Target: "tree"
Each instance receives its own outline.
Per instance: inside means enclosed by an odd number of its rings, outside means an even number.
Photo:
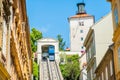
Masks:
[[[31,31],[30,35],[31,39],[31,42],[32,52],[36,52],[37,50],[37,40],[41,39],[43,37],[41,32],[37,30],[34,28],[32,28]],[[33,72],[34,80],[38,80],[38,73],[39,75],[38,70],[38,65],[34,60],[33,65]]]
[[[57,37],[58,42],[59,40],[59,50],[62,51],[63,51],[66,43],[67,42],[63,41],[63,37],[62,39],[61,35],[58,34]]]
[[[36,52],[37,48],[37,40],[41,39],[43,36],[42,37],[42,32],[41,32],[34,28],[32,28],[30,36],[31,38],[31,43],[32,51],[35,52]]]
[[[79,59],[78,61],[79,56],[78,55],[75,55],[71,56],[67,56],[66,60],[67,62],[67,63],[63,65],[64,64],[60,65],[60,68],[63,76],[65,80],[78,80],[79,78],[80,72],[80,68]]]
[[[34,80],[37,80],[38,78],[38,64],[35,62],[33,62],[33,70]]]

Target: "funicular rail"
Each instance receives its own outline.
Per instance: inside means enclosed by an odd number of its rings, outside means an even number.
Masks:
[[[59,78],[56,68],[55,63],[52,61],[50,61],[51,74],[52,80],[59,80]]]
[[[57,61],[49,61],[47,58],[46,60],[42,60],[41,63],[41,72],[40,70],[41,74],[40,72],[41,77],[40,80],[63,80],[63,78],[59,68],[59,65],[55,62]]]
[[[48,60],[43,60],[42,59],[41,64],[40,68],[41,66],[41,72],[40,70],[41,74],[40,72],[41,78],[39,79],[44,80],[51,80],[50,77],[48,64]]]

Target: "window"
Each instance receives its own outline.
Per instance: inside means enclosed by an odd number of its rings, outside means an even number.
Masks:
[[[84,26],[84,22],[82,21],[83,22],[79,22],[79,26]]]
[[[90,60],[91,56],[91,47],[89,47],[88,53],[88,57]]]
[[[105,74],[106,72],[106,80],[108,80],[108,71],[107,66],[105,72],[106,70]]]
[[[80,33],[83,33],[83,30],[80,30]]]
[[[113,67],[112,60],[110,60],[110,73],[111,77],[113,74]]]
[[[118,10],[117,5],[114,9],[114,16],[116,27],[118,26]]]
[[[94,39],[91,44],[91,55],[94,56],[95,52],[95,48]]]
[[[104,80],[104,75],[102,71],[102,80]]]
[[[87,62],[89,62],[89,51],[87,49]]]
[[[90,80],[91,80],[91,71],[89,71],[87,75],[87,78]]]
[[[81,37],[81,41],[83,41],[83,37]]]
[[[84,49],[83,45],[81,48],[82,49]]]
[[[90,71],[90,79],[93,80],[93,76],[92,69]]]

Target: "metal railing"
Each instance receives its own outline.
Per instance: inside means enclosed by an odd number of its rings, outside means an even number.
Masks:
[[[60,80],[64,80],[62,74],[59,66],[55,60],[56,68],[57,66],[57,71],[59,75]]]
[[[49,66],[48,61],[49,60],[44,60],[46,61],[41,61],[40,71],[41,69],[40,74],[40,80],[52,80],[50,79],[49,68],[48,64]]]
[[[40,69],[40,80],[63,80],[62,74],[61,73],[60,68],[56,61],[49,61],[48,59],[44,61],[41,60],[40,64],[41,62],[40,66],[41,64]]]

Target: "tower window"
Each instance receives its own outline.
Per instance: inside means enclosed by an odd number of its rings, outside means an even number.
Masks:
[[[83,30],[80,30],[80,33],[83,33]]]
[[[83,45],[81,48],[82,49],[84,49]]]
[[[83,37],[81,37],[81,41],[83,41]]]
[[[84,22],[82,21],[83,22],[79,22],[79,26],[84,26]]]

